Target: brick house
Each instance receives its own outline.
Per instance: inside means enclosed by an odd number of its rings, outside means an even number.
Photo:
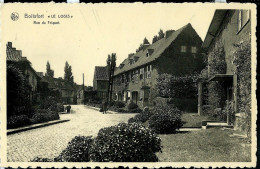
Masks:
[[[95,69],[94,73],[93,86],[93,91],[95,91],[97,92],[97,96],[100,98],[105,99],[107,97],[108,91],[108,80],[109,82],[108,68],[105,66],[96,66]]]
[[[78,101],[76,101],[77,97],[76,94],[77,94],[76,90],[74,86],[75,85],[68,82],[60,77],[61,78],[54,78],[47,76],[43,76],[43,79],[48,82],[48,88],[52,91],[57,91],[59,93],[60,101],[63,102],[67,104],[74,104]]]
[[[12,42],[8,42],[6,46],[6,54],[7,58],[6,61],[7,61],[7,65],[10,64],[12,64],[19,68],[25,76],[26,78],[26,80],[30,88],[30,101],[32,102],[37,100],[37,86],[39,82],[41,79],[33,68],[30,61],[25,57],[22,56],[22,51],[20,50],[18,50],[12,46]]]
[[[221,43],[224,48],[224,58],[226,66],[226,70],[221,73],[210,74],[211,69],[214,64],[208,66],[208,78],[204,81],[199,83],[199,87],[198,112],[201,113],[203,104],[202,95],[203,87],[203,83],[219,82],[223,83],[224,98],[222,101],[228,100],[233,101],[233,107],[232,107],[234,114],[238,115],[238,97],[239,93],[238,88],[238,78],[236,66],[233,62],[233,57],[235,50],[234,45],[242,41],[247,41],[250,39],[251,33],[250,10],[216,10],[210,25],[204,41],[202,45],[202,48],[206,49],[208,56],[212,54],[217,45]],[[227,114],[227,123],[233,123],[229,114]],[[210,56],[208,58],[208,62],[210,62]],[[211,93],[210,89],[208,92]]]
[[[127,102],[131,100],[140,106],[140,107],[149,106],[149,98],[151,93],[157,82],[157,77],[162,73],[167,73],[171,74],[175,76],[181,76],[194,73],[195,72],[200,72],[202,68],[202,58],[200,54],[202,41],[190,23],[177,30],[169,30],[165,32],[165,37],[159,40],[152,44],[144,44],[144,49],[136,53],[130,54],[128,56],[116,69],[114,75],[113,96],[114,100],[117,100]]]

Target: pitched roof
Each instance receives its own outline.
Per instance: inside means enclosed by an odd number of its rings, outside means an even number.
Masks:
[[[165,37],[156,42],[152,44],[144,50],[142,50],[136,53],[130,57],[124,60],[121,64],[123,64],[125,65],[121,68],[116,68],[114,75],[116,75],[115,76],[125,72],[139,67],[149,63],[155,60],[160,57],[163,52],[175,41],[178,36],[183,30],[189,26],[191,26],[191,24],[190,23],[175,31],[170,35],[167,38]],[[137,56],[139,58],[135,63],[130,65],[129,63],[129,59],[132,59]],[[147,51],[150,49],[154,50],[153,51],[153,53],[148,57],[146,57]]]
[[[208,30],[206,36],[202,45],[202,48],[207,48],[211,45],[212,41],[215,37],[219,29],[219,27],[222,23],[222,22],[225,17],[228,10],[224,10],[220,9],[222,10],[216,10],[215,12],[212,20]]]
[[[95,80],[109,80],[108,70],[106,66],[95,66],[94,79]]]
[[[43,76],[43,80],[48,82],[49,85],[48,86],[49,88],[58,89],[73,90],[74,90],[73,84],[72,84],[61,78],[54,78],[47,76]]]

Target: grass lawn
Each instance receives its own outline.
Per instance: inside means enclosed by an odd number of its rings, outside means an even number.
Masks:
[[[216,120],[212,117],[204,116],[200,116],[196,113],[185,113],[182,115],[183,127],[201,127],[201,121],[210,120]]]
[[[236,137],[230,137],[234,131],[232,130],[222,130],[219,128],[211,128],[211,129],[195,131],[184,133],[173,134],[163,135],[159,135],[162,141],[162,153],[157,153],[159,160],[165,162],[249,162],[251,159],[251,148],[250,144],[246,144],[246,140]]]

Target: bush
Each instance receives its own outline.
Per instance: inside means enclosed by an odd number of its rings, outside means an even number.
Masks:
[[[34,115],[32,116],[31,121],[31,122],[35,124],[36,123],[40,123],[54,120],[58,120],[60,118],[58,113],[54,111],[52,111],[48,109],[37,109]]]
[[[61,103],[57,103],[57,112],[64,112],[64,105]]]
[[[125,103],[121,101],[115,101],[114,104],[115,107],[120,108],[124,108],[125,107]]]
[[[52,162],[55,160],[47,158],[36,157],[32,160],[30,161],[33,162]]]
[[[151,129],[152,129],[157,133],[164,134],[171,133],[175,133],[176,131],[177,128],[178,130],[181,126],[182,128],[181,114],[182,114],[180,110],[175,107],[172,107],[166,104],[162,104],[164,105],[159,105],[154,108],[153,110],[153,114],[150,119],[149,121],[149,125]]]
[[[7,120],[7,127],[8,129],[20,127],[27,126],[25,125],[30,125],[31,123],[31,122],[28,116],[26,115],[19,115],[15,116],[16,115],[9,117]]]
[[[131,101],[128,105],[128,110],[131,110],[139,108],[137,107],[139,106],[135,103]]]
[[[136,115],[128,120],[128,123],[138,122],[145,123],[148,119],[149,121],[149,117],[150,118],[152,113],[151,112],[149,109],[144,109],[144,111],[143,111],[139,114]]]
[[[198,110],[198,103],[197,98],[171,98],[170,100],[169,98],[168,104],[172,104],[178,108],[179,110],[187,112],[197,112]]]
[[[127,124],[125,123],[120,123],[118,125],[101,129],[98,134],[94,141],[91,149],[90,160],[97,162],[107,162],[111,161],[116,162],[146,162],[159,161],[155,153],[161,150],[160,139],[153,131],[147,128],[140,124],[136,123]]]
[[[65,162],[63,161],[70,162],[86,162],[90,161],[89,155],[89,151],[93,140],[91,137],[92,136],[85,137],[87,136],[76,136],[69,142],[67,148],[62,151],[58,157],[53,160],[59,162]]]

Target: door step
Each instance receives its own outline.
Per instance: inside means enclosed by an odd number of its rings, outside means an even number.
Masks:
[[[232,128],[233,126],[234,125],[230,125],[226,123],[217,121],[202,121],[202,129],[205,129],[213,127],[221,127]]]

